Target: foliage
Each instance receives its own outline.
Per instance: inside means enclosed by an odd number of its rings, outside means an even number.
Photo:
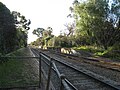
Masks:
[[[52,46],[52,45],[50,41],[50,39],[51,39],[55,36],[53,35],[52,34],[53,29],[50,27],[46,28],[48,29],[40,28],[38,28],[33,30],[33,34],[37,35],[39,37],[39,41],[37,41],[37,44],[39,42],[39,45],[43,48],[44,45],[45,47],[48,46]],[[35,44],[36,42],[36,41],[34,42]]]
[[[28,31],[30,29],[29,24],[30,26],[31,22],[30,20],[26,20],[25,16],[21,15],[20,13],[16,11],[12,11],[12,15],[14,16],[15,23],[17,28],[22,28],[24,29],[21,29],[27,33],[27,29]]]
[[[26,16],[24,16],[19,13],[15,11],[14,11],[11,13],[9,9],[1,2],[0,3],[0,53],[3,54],[9,53],[19,48],[27,46],[27,35],[29,28],[30,30],[29,26],[31,22],[29,21],[31,20],[26,20],[25,17]]]
[[[0,2],[0,53],[4,54],[7,53],[11,52],[11,51],[15,50],[16,46],[16,37],[17,37],[16,33],[17,31],[16,32],[14,18],[10,11],[5,5]]]
[[[59,37],[54,37],[54,47],[61,47],[61,40],[62,36],[57,36]]]
[[[90,0],[77,2],[79,1],[75,0],[73,4],[73,6],[70,10],[74,13],[73,16],[75,18],[76,22],[76,36],[85,36],[89,37],[90,44],[91,43],[93,43],[103,47],[106,49],[110,46],[113,46],[115,43],[120,42],[118,39],[120,39],[120,32],[118,24],[119,24],[119,18],[120,12],[117,11],[120,9],[120,4],[118,0],[112,1],[110,5],[110,0]]]
[[[38,29],[34,29],[33,34],[37,35],[39,37],[43,37],[43,34],[44,28],[36,28]]]
[[[76,46],[75,39],[74,37],[71,37],[59,35],[58,37],[54,37],[53,40],[54,38],[54,46],[57,47],[71,47]]]
[[[28,20],[24,17],[26,16],[21,15],[20,13],[16,11],[12,11],[12,15],[14,16],[15,25],[17,30],[17,37],[18,41],[17,39],[18,43],[18,46],[21,47],[26,47],[27,45],[27,39],[28,35],[27,37],[28,31],[30,29],[29,24],[30,26],[31,22],[28,18]]]
[[[75,27],[75,23],[73,22],[74,23],[70,23],[63,25],[67,28],[65,29],[69,31],[68,32],[67,36],[73,36],[74,34]]]

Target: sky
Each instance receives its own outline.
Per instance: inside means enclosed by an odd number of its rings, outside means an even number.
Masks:
[[[64,30],[65,28],[64,24],[69,23],[71,21],[70,18],[67,18],[67,15],[70,14],[69,7],[72,6],[73,0],[0,0],[1,2],[7,6],[10,10],[11,11],[17,11],[21,13],[21,15],[23,15],[27,18],[25,19],[30,19],[31,21],[30,29],[31,28],[29,31],[28,38],[28,43],[32,42],[32,41],[36,40],[37,37],[34,35],[32,33],[33,30],[39,27],[41,28],[45,28],[45,29],[50,26],[51,27],[53,28],[53,34],[57,36],[58,35],[60,34],[60,30]]]

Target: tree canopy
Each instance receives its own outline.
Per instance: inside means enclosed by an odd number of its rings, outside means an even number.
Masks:
[[[17,38],[16,34],[17,30],[16,31],[15,25],[14,18],[10,11],[4,4],[0,2],[0,52],[3,53],[7,53],[15,49],[16,43],[16,36]]]
[[[38,28],[33,30],[33,34],[37,35],[39,38],[39,46],[40,44],[43,48],[44,44],[46,46],[48,46],[48,41],[54,37],[54,35],[52,35],[53,29],[51,27],[47,27],[47,29],[42,28]]]
[[[21,47],[26,47],[27,45],[27,40],[28,36],[27,36],[29,28],[30,30],[29,24],[30,26],[31,22],[28,18],[28,21],[25,16],[21,15],[20,13],[16,11],[12,11],[12,14],[14,17],[15,24],[17,31],[16,35],[17,33],[17,38],[16,38],[18,42],[18,46]]]
[[[5,54],[13,51],[17,49],[22,47],[27,46],[27,37],[28,31],[30,28],[29,26],[31,22],[30,20],[26,20],[25,16],[24,16],[19,13],[15,11],[14,11],[11,13],[9,9],[1,2],[0,3],[0,52],[1,54]]]
[[[71,9],[74,14],[73,14],[76,21],[76,35],[81,36],[89,36],[90,42],[93,42],[104,47],[106,50],[107,48],[108,47],[113,45],[117,42],[114,40],[116,40],[120,39],[119,34],[119,28],[118,23],[119,25],[120,11],[119,13],[120,6],[120,2],[118,0],[114,0],[110,3],[111,0],[92,0],[80,1],[75,0],[73,4],[73,8],[72,6]]]

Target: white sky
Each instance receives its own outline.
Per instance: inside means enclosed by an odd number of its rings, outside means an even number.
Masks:
[[[17,11],[19,12],[27,18],[25,19],[30,19],[31,21],[31,26],[30,24],[31,30],[29,30],[28,41],[29,44],[30,42],[35,40],[36,38],[36,36],[32,34],[33,29],[35,29],[39,27],[47,29],[46,28],[49,26],[53,28],[53,33],[54,35],[58,35],[60,32],[60,30],[63,30],[65,28],[64,25],[69,19],[67,17],[68,14],[70,13],[69,8],[72,4],[73,0],[0,0],[3,3],[12,11]]]

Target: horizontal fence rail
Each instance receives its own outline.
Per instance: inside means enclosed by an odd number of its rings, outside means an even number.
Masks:
[[[40,58],[38,57],[31,57],[25,56],[27,57],[19,56],[14,57],[16,56],[1,56],[0,58],[1,58],[5,59],[3,58],[8,59],[26,59],[26,60],[30,58],[34,58],[32,59],[36,58]]]

